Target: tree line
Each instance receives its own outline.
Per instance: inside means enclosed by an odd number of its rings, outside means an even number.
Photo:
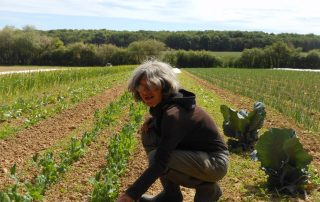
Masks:
[[[157,32],[153,31],[139,31],[135,32],[123,31],[95,30],[62,30],[40,31],[33,28],[28,26],[21,30],[13,27],[6,27],[0,30],[0,65],[37,65],[72,66],[97,66],[131,64],[137,64],[148,58],[154,57],[171,63],[172,65],[180,67],[212,67],[216,66],[265,68],[276,67],[313,68],[319,68],[319,51],[314,48],[320,47],[320,36],[311,35],[279,34],[281,35],[268,34],[260,32],[253,32],[227,31],[223,32],[211,31],[195,31],[177,32],[161,31]],[[243,51],[240,57],[226,62],[211,52],[213,51]]]
[[[311,69],[320,69],[320,49],[316,49],[306,52],[302,52],[300,48],[295,48],[291,45],[283,42],[277,42],[264,48],[258,48],[246,49],[242,52],[241,57],[233,61],[229,61],[228,66],[240,67],[251,68],[288,68]]]
[[[179,50],[196,50],[219,51],[242,51],[249,48],[261,48],[279,41],[291,44],[297,48],[302,48],[303,51],[308,51],[314,49],[320,49],[320,35],[308,34],[304,35],[300,34],[294,34],[286,33],[278,34],[259,32],[237,31],[175,31],[146,31],[142,30],[138,31],[117,31],[101,29],[99,30],[83,30],[61,29],[56,30],[42,31],[40,32],[51,37],[56,37],[63,41],[64,44],[79,42],[101,45],[102,44],[112,44],[118,47],[128,47],[131,42],[152,39],[162,42],[169,48]]]

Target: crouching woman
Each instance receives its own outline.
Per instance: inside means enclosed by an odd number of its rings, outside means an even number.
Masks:
[[[219,133],[215,124],[211,118],[203,109],[196,105],[195,94],[181,88],[172,67],[165,63],[154,60],[143,63],[134,71],[128,84],[128,88],[133,94],[136,100],[141,101],[148,106],[151,117],[146,120],[141,129],[142,142],[149,159],[149,166],[137,180],[118,198],[117,202],[128,202],[137,201],[144,202],[148,201],[179,202],[183,201],[183,196],[180,190],[180,186],[183,186],[195,189],[194,201],[199,202],[208,202],[217,201],[222,194],[222,192],[217,182],[223,178],[227,173],[228,161],[228,152],[227,147]],[[148,189],[159,177],[164,190],[155,196],[149,196],[144,194]]]

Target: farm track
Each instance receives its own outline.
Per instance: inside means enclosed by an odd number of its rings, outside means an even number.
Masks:
[[[125,85],[118,85],[110,88],[99,94],[92,97],[69,109],[68,109],[57,115],[41,122],[36,125],[22,131],[15,136],[4,140],[0,140],[0,189],[2,189],[12,181],[8,176],[8,172],[13,164],[17,164],[17,170],[18,172],[24,168],[33,155],[42,151],[50,148],[60,140],[67,136],[83,124],[83,122],[93,120],[94,116],[94,112],[98,109],[104,108],[107,104],[111,103],[114,99],[122,94],[125,89]]]
[[[267,108],[267,114],[264,125],[265,128],[293,128],[296,132],[303,146],[309,153],[309,154],[313,156],[313,163],[316,168],[320,168],[320,149],[319,151],[320,143],[320,134],[316,134],[303,128],[303,127],[298,125],[292,120],[273,109]],[[184,70],[184,74],[188,75],[189,77],[193,79],[200,85],[205,87],[216,94],[220,97],[228,102],[233,104],[237,109],[247,109],[248,111],[252,111],[254,100],[244,97],[240,95],[237,95],[229,91],[219,88],[208,82],[185,71]]]

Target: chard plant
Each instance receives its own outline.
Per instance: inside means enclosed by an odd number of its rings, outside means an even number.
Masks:
[[[220,109],[222,114],[224,118],[223,125],[223,130],[225,135],[229,137],[228,144],[231,149],[236,150],[239,148],[245,151],[249,150],[253,150],[255,144],[258,139],[258,131],[262,128],[264,120],[266,116],[265,108],[263,102],[256,102],[253,107],[253,110],[249,113],[243,109],[239,111],[230,108],[225,105],[221,105]]]
[[[308,166],[312,160],[312,156],[308,154],[306,150],[304,150],[302,145],[296,135],[294,129],[286,129],[272,128],[260,137],[256,145],[256,157],[261,163],[261,167],[268,176],[267,183],[269,189],[277,192],[291,195],[306,194],[306,187],[309,179]]]

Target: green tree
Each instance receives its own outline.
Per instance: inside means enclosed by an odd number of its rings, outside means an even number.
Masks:
[[[180,33],[173,33],[167,37],[165,42],[168,47],[175,49],[180,49],[189,50],[191,47],[191,38],[188,34]]]
[[[240,60],[241,62],[241,66],[244,67],[258,68],[259,67],[268,67],[265,61],[265,55],[263,49],[257,48],[254,48],[250,49],[246,49],[242,52]]]
[[[120,51],[120,47],[119,49],[117,46],[110,44],[103,44],[97,48],[97,54],[100,59],[102,63],[102,65],[107,65],[109,63],[113,64],[112,61],[112,59],[116,53]]]
[[[268,46],[265,48],[265,52],[267,60],[267,63],[269,67],[273,68],[286,67],[290,67],[291,61],[290,61],[292,53],[294,52],[294,48],[286,43],[284,42],[277,42],[269,46]]]
[[[93,36],[91,40],[89,40],[89,42],[95,44],[100,45],[104,44],[108,41],[107,37],[104,33],[100,31],[101,32],[96,32]]]
[[[308,53],[305,59],[305,64],[306,62],[305,66],[308,68],[315,69],[320,69],[320,50],[313,50],[309,52]]]
[[[133,61],[137,62],[135,63],[140,63],[147,59],[151,57],[159,57],[161,52],[165,50],[165,44],[161,42],[155,40],[149,39],[151,40],[139,41],[133,42],[129,45],[128,50]]]
[[[14,59],[14,51],[15,53],[14,46],[15,40],[14,38],[15,28],[6,26],[3,30],[0,31],[0,64],[7,65],[13,64],[15,60]]]
[[[91,44],[85,44],[81,42],[77,42],[79,43],[70,44],[70,45],[66,47],[70,50],[71,54],[71,59],[73,67],[74,66],[84,66],[101,65],[101,61],[99,59],[97,55],[96,46],[95,46]]]

